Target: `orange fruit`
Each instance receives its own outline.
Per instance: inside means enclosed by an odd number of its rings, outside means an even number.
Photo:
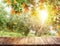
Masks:
[[[13,8],[11,11],[11,14],[15,14],[15,12]]]
[[[29,9],[25,7],[24,10],[24,12],[28,12]]]
[[[22,5],[23,9],[26,5],[24,2]]]
[[[16,0],[14,0],[14,3],[17,3]]]
[[[11,5],[11,2],[8,1],[7,4],[10,5]]]
[[[8,5],[12,5],[11,4],[10,0],[5,0]]]

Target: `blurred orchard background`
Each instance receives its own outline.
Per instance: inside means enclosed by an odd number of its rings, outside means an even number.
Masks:
[[[29,36],[33,37],[38,36],[38,37],[43,36],[60,36],[60,0],[0,0],[0,36],[3,37],[11,37],[9,36],[18,37],[22,37],[26,36],[31,37]]]

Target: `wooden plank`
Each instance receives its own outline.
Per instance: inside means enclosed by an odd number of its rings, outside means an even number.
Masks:
[[[3,44],[24,44],[24,41],[22,41],[23,37],[18,38],[14,37],[16,38],[12,37],[7,37],[9,38],[4,38],[4,40]]]
[[[35,44],[35,38],[33,37],[28,37],[27,45],[28,44]]]
[[[47,37],[47,39],[46,39],[49,45],[50,44],[55,44],[55,43],[52,39],[52,37]]]
[[[43,40],[45,44],[55,44],[57,42],[51,37],[42,37]]]
[[[24,40],[25,42],[25,37],[20,38],[22,39],[19,38],[17,42],[17,44],[25,44]]]
[[[4,42],[4,38],[0,38],[0,44],[3,44]]]
[[[56,42],[56,44],[60,44],[60,37],[53,37],[53,38]]]
[[[21,44],[19,45],[24,44],[28,44],[26,45],[35,44],[33,45],[38,44],[42,45],[43,43],[43,45],[48,44],[60,44],[60,37],[16,37],[18,38],[14,37],[0,37],[0,44],[18,44],[16,45]]]
[[[42,37],[35,37],[35,44],[44,44],[44,41],[40,38]]]
[[[50,37],[51,42],[53,42],[53,44],[56,44],[56,41],[52,38],[54,37]]]
[[[43,43],[48,44],[47,37],[41,37],[41,39],[45,42]]]

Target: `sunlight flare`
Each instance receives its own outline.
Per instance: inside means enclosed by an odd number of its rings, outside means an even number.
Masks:
[[[48,16],[48,11],[45,9],[39,11],[39,15],[41,20],[41,22],[43,25]]]

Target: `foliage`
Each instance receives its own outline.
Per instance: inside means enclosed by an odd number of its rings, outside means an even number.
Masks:
[[[4,30],[8,31],[17,32],[23,35],[27,36],[29,34],[30,30],[37,31],[34,33],[38,36],[41,36],[47,34],[49,34],[50,26],[54,26],[55,28],[55,30],[60,30],[60,27],[58,29],[57,25],[60,26],[60,18],[58,7],[57,3],[55,3],[59,1],[54,0],[56,1],[50,0],[36,0],[38,1],[34,0],[3,0],[5,3],[6,5],[7,3],[8,7],[11,7],[11,11],[9,15],[4,9],[5,7],[0,4],[0,29],[1,31],[4,27]],[[42,9],[47,9],[48,13],[48,17],[44,24],[40,23],[42,22],[41,17],[41,15],[39,15],[39,11],[44,10]],[[45,6],[46,4],[46,8]],[[57,14],[58,12],[58,16]],[[44,13],[43,12],[43,14],[44,14]],[[43,17],[43,19],[44,19],[44,18]],[[57,23],[57,21],[58,21],[58,22]]]
[[[7,13],[4,9],[4,8],[0,3],[0,29],[3,27],[4,28],[7,22],[7,21],[6,17]],[[3,13],[3,14],[2,15],[2,13]]]
[[[19,16],[15,15],[7,14],[7,12],[5,11],[3,6],[1,6],[0,9],[0,30],[3,30],[4,27],[4,30],[12,31],[16,32],[20,32],[21,34],[26,35],[29,33],[29,26],[30,26],[28,22],[29,21],[28,16],[29,15],[25,15],[23,14]],[[2,15],[2,13],[3,13],[3,14]]]

